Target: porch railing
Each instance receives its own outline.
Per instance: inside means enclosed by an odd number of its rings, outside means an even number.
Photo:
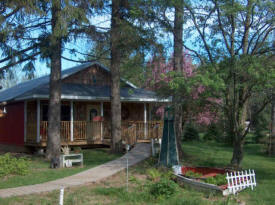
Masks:
[[[26,137],[27,142],[34,143],[36,143],[37,139],[37,127],[36,123],[27,123],[27,139]]]
[[[87,128],[86,130],[87,124],[87,122],[85,121],[75,121],[73,122],[74,124],[74,139],[75,141],[86,140],[87,132]]]
[[[61,141],[70,141],[71,132],[70,130],[71,124],[70,126],[70,121],[61,121],[60,131],[61,137]],[[41,141],[47,141],[48,129],[48,121],[41,121],[40,124],[40,137]]]
[[[122,122],[122,139],[128,140],[131,142],[131,141],[148,140],[162,137],[163,126],[163,122],[161,121],[149,121],[145,123],[146,122],[140,121],[128,121],[126,122]]]
[[[162,134],[163,126],[163,121],[150,121],[146,122],[140,121],[122,121],[122,139],[128,144],[133,144],[137,142],[137,141],[141,141],[148,140],[156,138],[161,138]],[[110,122],[97,122],[77,121],[73,121],[73,141],[79,141],[100,142],[105,139],[111,139],[111,127]],[[61,121],[61,142],[67,142],[71,141],[71,121]],[[48,129],[48,121],[40,121],[40,141],[47,141]],[[35,141],[36,137],[36,125],[34,124],[28,123],[28,127],[31,132],[27,133],[28,136],[27,141],[31,140]]]

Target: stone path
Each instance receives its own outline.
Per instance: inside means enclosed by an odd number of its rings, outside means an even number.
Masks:
[[[131,151],[120,158],[106,163],[102,165],[92,168],[74,175],[53,181],[46,182],[41,184],[31,185],[5,189],[0,189],[0,197],[2,198],[7,197],[24,195],[44,192],[56,190],[62,187],[66,188],[67,187],[75,186],[98,181],[108,177],[115,174],[120,171],[126,168],[126,158],[128,155],[129,162],[129,166],[135,165],[137,163],[149,157],[151,153],[150,144],[140,143],[135,146]]]

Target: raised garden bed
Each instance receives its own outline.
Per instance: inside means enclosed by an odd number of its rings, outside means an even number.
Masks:
[[[230,194],[232,193],[232,189],[228,187],[227,175],[225,174],[232,172],[232,170],[226,169],[213,168],[205,167],[189,167],[183,166],[181,167],[178,166],[174,167],[174,174],[175,172],[177,182],[182,185],[189,185],[195,188],[202,189],[209,191],[216,191],[221,193],[225,196]],[[232,180],[232,184],[240,184],[241,181],[247,181],[248,177],[246,178],[239,178],[237,182]],[[240,191],[247,187],[244,186],[239,186],[237,191]],[[234,193],[236,192],[234,189]],[[251,178],[248,179],[251,180]],[[239,171],[238,174],[239,176]]]

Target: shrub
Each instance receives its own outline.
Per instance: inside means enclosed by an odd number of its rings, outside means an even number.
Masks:
[[[149,185],[149,193],[155,198],[168,198],[174,195],[178,190],[178,185],[173,181],[166,178],[162,178],[157,182],[153,183]]]
[[[268,134],[269,133],[265,130],[256,129],[255,134],[255,143],[264,143],[267,138]]]
[[[11,174],[20,175],[26,175],[29,171],[29,160],[25,158],[19,158],[13,157],[9,154],[7,152],[7,154],[0,156],[0,177],[6,176]]]
[[[199,133],[196,128],[191,125],[188,125],[185,130],[183,138],[185,141],[198,140],[199,140]]]
[[[156,182],[158,181],[162,178],[164,178],[170,180],[174,180],[175,178],[174,172],[172,170],[165,167],[159,167],[158,169],[156,168],[147,169],[146,173],[149,180],[154,181],[152,182]]]
[[[208,129],[207,130],[207,131],[204,136],[204,140],[216,140],[218,136],[220,133],[218,131],[217,127],[214,125],[210,125]]]
[[[161,173],[158,169],[154,168],[150,168],[152,169],[148,169],[147,172],[148,177],[150,180],[155,182],[159,180],[160,179],[162,174]]]
[[[171,180],[175,180],[176,178],[176,176],[175,176],[173,171],[171,169],[169,170],[166,169],[162,174],[162,176],[160,177],[165,178]]]
[[[209,177],[205,179],[205,182],[211,184],[218,185],[218,186],[222,185],[227,184],[227,181],[225,175],[219,174],[218,174],[214,177]]]
[[[195,178],[199,178],[203,175],[201,173],[197,173],[192,171],[187,171],[184,175],[188,177]]]

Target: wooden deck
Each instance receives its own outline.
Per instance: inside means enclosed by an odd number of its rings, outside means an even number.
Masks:
[[[61,121],[61,144],[64,145],[74,146],[95,145],[111,145],[111,127],[110,122],[98,122],[76,121]],[[163,121],[150,121],[146,123],[142,121],[122,121],[122,140],[127,144],[133,145],[138,142],[149,142],[153,139],[161,138],[162,134],[163,126]],[[40,124],[39,137],[37,137],[38,130],[36,124],[32,123],[27,123],[26,141],[24,145],[32,146],[36,146],[45,147],[47,143],[48,127],[48,121],[41,121]],[[70,127],[73,126],[73,128]]]

